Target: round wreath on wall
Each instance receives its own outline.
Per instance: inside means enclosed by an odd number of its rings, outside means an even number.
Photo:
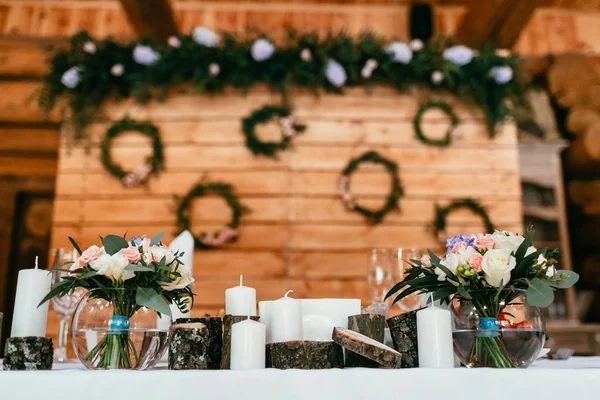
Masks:
[[[139,122],[132,120],[128,118],[124,118],[111,126],[107,131],[101,143],[101,163],[109,173],[120,180],[124,186],[129,188],[137,186],[146,182],[151,174],[164,169],[164,156],[163,147],[158,128],[152,124]],[[119,135],[128,131],[136,131],[151,138],[153,151],[143,164],[136,167],[133,171],[129,172],[122,169],[121,166],[113,162],[110,151],[112,140]]]
[[[399,209],[398,202],[403,193],[399,178],[397,164],[381,156],[376,151],[369,151],[354,159],[352,159],[342,172],[342,174],[338,181],[338,192],[347,209],[356,212],[365,216],[370,224],[377,224],[381,222],[388,212]],[[391,189],[384,206],[380,209],[376,210],[369,210],[357,204],[354,197],[350,191],[350,180],[351,176],[361,164],[365,162],[379,164],[383,165],[391,176],[392,180]]]
[[[430,146],[445,147],[449,146],[453,135],[460,121],[458,117],[447,103],[441,102],[431,102],[421,105],[413,121],[415,133],[418,139],[422,142]],[[426,137],[421,127],[421,119],[424,113],[432,109],[439,109],[445,113],[451,120],[451,124],[444,138],[437,140],[433,140]]]
[[[453,202],[446,207],[442,207],[436,204],[436,216],[433,223],[438,240],[442,242],[447,240],[445,231],[446,227],[446,217],[452,212],[458,209],[468,209],[482,218],[486,227],[486,232],[495,232],[495,227],[488,215],[484,207],[474,200],[472,199],[461,199]]]
[[[274,106],[268,105],[254,111],[251,115],[243,119],[242,123],[242,127],[246,140],[246,146],[256,155],[263,155],[269,157],[275,158],[278,151],[286,150],[289,146],[292,139],[307,128],[303,125],[294,123],[294,118],[289,107],[285,106]],[[272,120],[273,118],[277,118],[279,124],[281,129],[282,137],[279,142],[268,142],[260,140],[256,135],[255,131],[256,125],[266,123]]]
[[[202,183],[195,186],[189,191],[187,195],[179,200],[176,213],[179,231],[191,230],[190,211],[190,207],[192,200],[201,197],[212,195],[218,196],[223,198],[231,209],[232,213],[232,219],[225,227],[213,233],[202,232],[198,236],[194,236],[196,247],[201,250],[207,250],[223,246],[236,240],[239,234],[237,230],[241,216],[250,210],[239,202],[233,191],[233,187],[229,184],[217,182],[211,183]]]

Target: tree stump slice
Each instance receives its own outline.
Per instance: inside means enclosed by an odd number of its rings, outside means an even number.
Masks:
[[[209,342],[209,332],[206,326],[201,323],[191,323],[181,324],[182,323],[171,326],[170,331],[170,338],[168,362],[168,368],[171,370],[205,370],[209,368],[208,344]]]
[[[228,314],[224,316],[223,323],[223,332],[222,349],[220,365],[220,369],[230,369],[230,363],[231,341],[231,328],[233,324],[246,320],[249,316],[234,316]],[[259,317],[257,316],[251,316],[250,319],[259,322]]]
[[[379,342],[384,343],[385,333],[385,318],[383,315],[373,314],[359,314],[359,315],[348,316],[348,329],[362,334]],[[381,365],[374,361],[348,350],[346,352],[345,363],[345,367],[379,368]]]
[[[418,354],[417,335],[416,314],[418,310],[416,310],[389,318],[387,321],[393,341],[395,349],[402,354],[402,359],[401,368],[413,368],[418,367]]]
[[[223,339],[222,335],[223,331],[222,320],[220,317],[203,317],[201,318],[181,318],[176,320],[174,324],[176,325],[180,324],[199,323],[205,325],[208,331],[208,341],[207,345],[208,347],[207,351],[208,357],[208,369],[215,370],[219,370],[222,356],[222,349]]]
[[[345,328],[334,328],[333,336],[333,340],[348,351],[351,351],[378,363],[380,365],[386,368],[400,368],[402,361],[402,354],[391,348],[369,337]]]
[[[12,337],[7,339],[5,345],[4,354],[3,369],[7,371],[22,371],[45,370],[51,370],[53,363],[53,355],[54,351],[52,339],[43,337]]]
[[[344,368],[344,357],[342,347],[333,342],[309,341],[291,341],[285,342],[267,344],[267,352],[266,359],[268,368],[287,369],[321,369]]]

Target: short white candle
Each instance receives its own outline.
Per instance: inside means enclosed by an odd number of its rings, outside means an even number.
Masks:
[[[36,256],[35,269],[27,269],[19,271],[13,315],[11,334],[12,337],[21,337],[32,336],[45,337],[48,312],[48,302],[38,306],[42,299],[47,295],[51,288],[52,280],[52,273],[47,270],[38,269],[38,259]]]
[[[274,301],[260,301],[259,304],[259,310],[260,322],[265,325],[266,329],[266,343],[271,343],[270,326],[270,311],[271,305]]]
[[[302,309],[300,300],[295,299],[288,297],[289,293],[294,292],[290,289],[283,298],[273,301],[270,307],[270,335],[271,343],[303,340],[302,317]]]
[[[454,368],[454,357],[452,331],[451,315],[450,311],[433,306],[417,312],[417,327],[418,349],[419,367],[424,368]]]
[[[248,319],[232,325],[231,338],[231,354],[230,369],[234,370],[265,369],[266,335],[266,328],[264,324],[251,320],[249,316]]]
[[[256,290],[253,288],[243,286],[242,283],[243,276],[240,276],[240,285],[226,290],[225,295],[226,314],[241,316],[257,316],[256,303]]]

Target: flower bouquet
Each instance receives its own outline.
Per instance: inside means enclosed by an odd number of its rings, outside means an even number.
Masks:
[[[556,257],[560,255],[559,251],[538,250],[532,244],[534,230],[523,236],[504,231],[497,231],[492,234],[469,236],[461,235],[448,238],[446,253],[441,259],[431,252],[419,260],[411,260],[404,279],[391,289],[386,299],[397,293],[394,303],[413,293],[430,293],[431,300],[448,303],[452,297],[456,325],[459,318],[468,319],[474,326],[470,326],[473,332],[467,346],[460,346],[455,328],[455,348],[464,365],[471,367],[490,367],[511,368],[528,366],[536,357],[514,356],[514,343],[508,343],[516,335],[512,329],[521,328],[520,334],[526,330],[532,339],[525,345],[537,356],[545,338],[542,326],[537,333],[528,318],[532,313],[526,308],[548,307],[554,299],[553,289],[567,288],[575,284],[580,278],[575,272],[555,269]],[[543,325],[543,320],[540,313],[537,320]],[[521,318],[520,326],[512,322]],[[524,341],[521,334],[518,339]]]
[[[72,238],[68,238],[81,256],[69,267],[70,274],[54,285],[42,301],[42,304],[55,296],[63,296],[79,288],[90,291],[83,301],[91,299],[102,299],[112,305],[112,317],[107,324],[108,331],[91,349],[86,347],[87,353],[79,358],[87,365],[100,369],[135,368],[140,360],[134,342],[130,336],[130,319],[143,308],[155,311],[159,314],[171,315],[170,304],[174,304],[184,313],[193,303],[193,292],[194,280],[191,274],[191,269],[179,260],[184,253],[173,252],[161,243],[164,232],[152,237],[134,237],[130,243],[123,237],[112,235],[101,237],[102,247],[93,245],[83,252]]]

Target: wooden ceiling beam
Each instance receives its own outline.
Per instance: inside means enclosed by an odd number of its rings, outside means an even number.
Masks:
[[[469,46],[478,48],[489,41],[498,47],[507,48],[511,48],[517,41],[521,32],[531,17],[538,6],[542,5],[544,0],[482,0],[470,4],[466,13],[457,31],[457,36],[462,43]]]
[[[178,31],[174,16],[169,0],[119,0],[125,12],[129,21],[139,36],[150,37],[158,40],[165,41],[171,36],[177,35]]]

